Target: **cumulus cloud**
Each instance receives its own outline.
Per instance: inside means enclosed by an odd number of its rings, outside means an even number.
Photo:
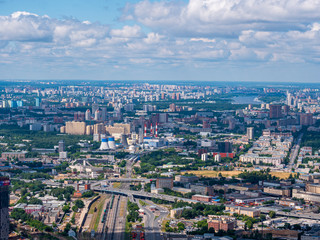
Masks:
[[[135,26],[125,26],[121,29],[112,29],[111,31],[111,35],[112,37],[129,38],[133,38],[140,37],[142,36],[141,27],[137,25],[133,25]]]
[[[160,67],[167,66],[185,66],[204,67],[217,62],[242,64],[246,62],[254,63],[281,62],[319,62],[320,56],[320,30],[319,15],[316,11],[319,7],[320,0],[309,1],[305,0],[272,0],[268,1],[258,0],[191,0],[187,3],[175,1],[149,1],[145,0],[129,6],[124,10],[127,14],[121,19],[130,19],[130,22],[122,22],[123,26],[115,28],[107,25],[74,19],[57,19],[26,12],[17,12],[7,16],[0,16],[0,54],[2,63],[18,63],[23,59],[29,59],[59,66],[103,66],[107,64],[123,69],[132,65]]]
[[[35,14],[24,12],[16,12],[8,16],[0,16],[0,40],[25,41],[52,41],[52,27],[49,23],[50,19],[46,16],[41,17]]]
[[[262,0],[206,0],[202,1],[196,0],[191,0],[187,3],[176,1],[159,1],[153,2],[145,0],[126,8],[124,14],[132,19],[136,20],[151,28],[177,36],[191,36],[195,34],[203,36],[236,36],[242,31],[246,30],[283,31],[297,29],[302,30],[307,28],[306,23],[320,21],[319,11],[320,7],[320,0],[272,0],[268,1]]]

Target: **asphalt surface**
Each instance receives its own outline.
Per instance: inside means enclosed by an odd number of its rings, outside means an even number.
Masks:
[[[300,147],[301,141],[303,134],[300,134],[297,140],[296,141],[294,146],[292,147],[290,155],[290,160],[288,166],[287,166],[289,170],[292,170],[290,169],[295,168],[295,164],[294,162],[298,155]]]

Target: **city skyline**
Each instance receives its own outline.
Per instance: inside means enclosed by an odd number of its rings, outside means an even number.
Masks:
[[[111,1],[97,0],[92,2],[84,1],[25,1],[18,0],[9,1],[0,1],[0,79],[32,79],[37,80],[54,79],[131,80],[187,80],[222,81],[319,82],[320,17],[317,11],[320,6],[320,1],[300,1],[218,1],[214,0],[202,1]]]

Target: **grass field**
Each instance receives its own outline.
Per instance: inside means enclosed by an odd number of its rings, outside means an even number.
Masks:
[[[139,202],[142,206],[146,206],[147,204],[147,203],[141,200],[139,200]]]
[[[184,173],[187,173],[194,174],[198,176],[210,177],[215,178],[213,177],[218,177],[218,176],[220,172],[223,177],[230,177],[239,175],[242,171],[212,171],[206,170],[202,171],[198,170],[200,171],[188,171]],[[270,172],[271,175],[277,177],[281,179],[287,179],[290,175],[292,173],[284,172]]]
[[[126,220],[125,225],[125,240],[130,240],[131,238],[130,234],[132,229],[132,225]]]
[[[121,184],[121,182],[116,182],[112,184],[113,186],[113,188],[120,188]]]
[[[121,203],[120,201],[120,206],[119,217],[124,217],[125,213],[126,207],[127,202],[122,199]]]
[[[161,231],[164,232],[165,232],[165,227],[166,223],[170,220],[164,220],[161,224]]]
[[[282,172],[270,172],[271,175],[277,177],[281,179],[288,179],[291,173],[293,177],[294,175],[295,177],[296,173]]]

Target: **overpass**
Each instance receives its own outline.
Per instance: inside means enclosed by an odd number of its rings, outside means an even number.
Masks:
[[[307,213],[299,212],[301,213],[296,212],[292,212],[276,211],[276,215],[279,216],[289,217],[300,218],[316,220],[320,221],[320,217],[319,214],[311,213]],[[258,209],[262,212],[260,213],[268,214],[270,211],[271,210],[263,209]]]
[[[192,203],[199,203],[199,201],[193,200],[191,199],[178,197],[161,194],[156,194],[139,191],[135,191],[122,189],[116,189],[105,187],[95,187],[91,189],[98,192],[103,192],[108,193],[121,195],[130,197],[133,196],[134,198],[147,199],[159,199],[171,202],[180,201]],[[205,204],[212,205],[214,204],[205,202]]]
[[[109,182],[140,182],[149,183],[150,181],[150,179],[146,179],[130,178],[110,178],[112,179],[107,179],[104,181]]]

